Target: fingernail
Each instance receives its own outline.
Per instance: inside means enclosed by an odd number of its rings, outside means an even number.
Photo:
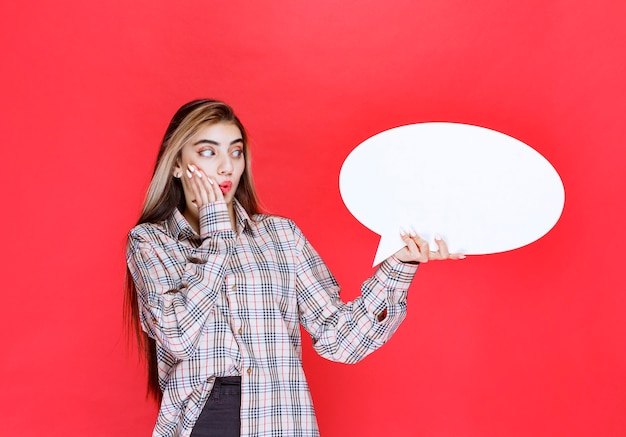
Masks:
[[[435,240],[441,240],[441,237],[437,234],[434,236]]]
[[[413,238],[414,237],[418,234],[412,229],[410,230],[410,234]]]
[[[196,175],[197,173],[198,178],[202,179],[203,177],[201,172],[197,172]]]
[[[196,170],[195,166],[194,166],[190,164],[188,164],[188,168],[192,173]]]
[[[213,181],[209,178],[207,178],[207,179],[211,185],[213,185]]]
[[[400,229],[399,227],[399,231],[402,238],[403,237],[407,235],[405,230],[401,227]]]
[[[467,257],[465,255],[461,255],[460,254],[459,259],[464,259]]]
[[[186,170],[186,173],[189,178],[192,178],[192,173],[188,170]]]

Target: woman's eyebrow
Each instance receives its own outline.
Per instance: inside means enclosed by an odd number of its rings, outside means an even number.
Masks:
[[[201,139],[193,143],[194,146],[201,144],[209,144],[214,145],[219,147],[220,143],[216,141],[208,139]],[[243,143],[243,138],[239,138],[230,142],[230,146],[238,143]]]

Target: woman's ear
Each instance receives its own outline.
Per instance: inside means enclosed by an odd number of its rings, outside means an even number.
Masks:
[[[180,178],[182,175],[182,169],[180,165],[180,159],[176,159],[174,166],[172,170],[172,175],[176,178]]]

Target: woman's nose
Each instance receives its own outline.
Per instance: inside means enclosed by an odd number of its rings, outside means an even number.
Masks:
[[[233,167],[231,160],[227,157],[226,157],[220,161],[220,165],[218,169],[219,174],[228,174],[232,173]]]

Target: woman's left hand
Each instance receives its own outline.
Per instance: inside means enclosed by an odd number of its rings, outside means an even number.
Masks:
[[[396,258],[403,262],[421,263],[425,263],[430,260],[463,259],[466,255],[459,253],[449,253],[447,245],[445,241],[439,237],[435,237],[436,242],[438,247],[438,251],[431,251],[428,242],[412,231],[408,233],[401,232],[401,238],[406,244],[406,246],[394,254]]]

